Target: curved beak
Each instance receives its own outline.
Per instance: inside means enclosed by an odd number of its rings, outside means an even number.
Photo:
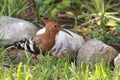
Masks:
[[[61,28],[61,32],[62,31],[73,37],[73,35],[69,32],[63,28]]]

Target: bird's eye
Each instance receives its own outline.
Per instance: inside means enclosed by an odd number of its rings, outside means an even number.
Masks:
[[[56,26],[55,24],[54,28],[58,27]]]

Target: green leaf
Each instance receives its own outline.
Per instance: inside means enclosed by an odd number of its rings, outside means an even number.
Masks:
[[[50,5],[49,4],[55,1],[53,0],[44,0],[44,2],[42,2],[46,5]]]
[[[55,18],[57,14],[59,11],[59,10],[55,8],[55,9],[52,10],[50,14],[51,17],[54,18]]]
[[[43,5],[43,0],[35,0],[36,3],[40,5]]]
[[[118,25],[116,21],[114,20],[109,20],[106,25],[107,26],[117,26]]]

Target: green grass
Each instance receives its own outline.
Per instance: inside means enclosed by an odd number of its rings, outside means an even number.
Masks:
[[[76,66],[75,62],[71,62],[67,59],[61,59],[57,60],[54,58],[48,55],[44,57],[45,56],[41,56],[40,61],[40,62],[34,65],[30,65],[29,62],[30,59],[29,56],[25,63],[19,63],[15,68],[13,62],[10,62],[8,57],[6,57],[6,51],[0,49],[0,80],[120,80],[120,69],[116,67],[113,71],[111,71],[110,66],[106,66],[104,62],[102,61],[91,66],[88,65],[83,62],[81,64],[77,64]],[[114,20],[118,25],[118,29],[120,24],[117,22],[120,22],[119,18],[115,18],[117,17],[113,14],[117,14],[115,13],[111,13],[115,11],[114,10],[110,13],[108,13],[107,9],[119,4],[112,5],[111,7],[111,3],[109,7],[109,5],[104,5],[105,0],[94,0],[91,2],[90,2],[86,0],[87,3],[81,1],[81,4],[76,2],[76,6],[74,6],[76,10],[78,14],[76,18],[75,16],[75,30],[77,27],[77,19],[81,19],[83,18],[87,19],[83,23],[88,22],[87,18],[95,17],[95,20],[98,16],[100,18],[101,22],[101,26],[96,24],[92,25],[96,30],[94,31],[100,30],[102,27],[104,30],[106,23],[102,23],[102,22],[106,22],[103,20],[107,19]],[[28,8],[28,4],[26,4],[26,0],[4,0],[0,0],[1,1],[0,5],[2,5],[2,9],[0,11],[0,16],[5,15],[10,16],[19,17],[21,12]],[[71,9],[71,7],[72,7],[70,3],[67,4],[69,5],[63,6],[66,2],[66,0],[64,0],[61,2],[57,4],[52,4],[51,6],[47,5],[51,2],[47,3],[45,2],[48,2],[48,0],[44,0],[43,3],[43,5],[39,4],[38,9],[38,13],[41,14],[51,13],[51,17],[53,14],[55,18],[55,14],[57,13],[56,9],[59,10],[58,12],[62,10],[66,12],[66,11]],[[91,12],[87,13],[84,13],[84,10],[82,13],[82,9],[77,10],[79,9],[77,7],[81,8],[85,6],[86,6],[86,10],[87,9]],[[8,64],[9,62],[10,68],[7,68],[2,65]],[[103,37],[102,34],[99,34],[98,37],[106,38],[103,33]],[[97,36],[96,32],[92,32],[91,36],[95,35],[95,37]],[[2,40],[2,36],[0,34],[0,40]],[[88,25],[88,28],[92,26]],[[106,34],[108,38],[110,36]],[[115,41],[114,41],[115,43],[116,39],[113,37]],[[119,36],[117,40],[117,41],[119,41]],[[34,0],[37,1],[42,1],[40,0]],[[103,4],[98,4],[100,2]],[[47,6],[46,8],[45,3]],[[113,38],[112,40],[109,41],[113,41]],[[118,31],[120,31],[119,28]],[[12,5],[15,4],[17,5]],[[70,1],[72,0],[68,0]],[[62,3],[63,5],[61,5]],[[49,10],[48,8],[49,6]],[[71,10],[70,12],[72,12]],[[116,27],[115,25],[114,27]],[[55,6],[57,7],[54,7]]]
[[[110,67],[105,65],[103,61],[102,61],[99,63],[97,63],[92,66],[90,66],[86,64],[83,62],[81,64],[77,65],[76,66],[75,62],[71,62],[67,59],[61,59],[57,60],[51,56],[48,55],[44,57],[45,56],[41,56],[40,61],[40,62],[34,65],[27,64],[29,63],[29,58],[27,59],[25,63],[19,63],[15,68],[13,64],[10,64],[10,68],[5,68],[3,65],[7,63],[7,61],[4,56],[6,55],[6,52],[4,51],[2,51],[0,55],[0,61],[1,59],[0,68],[0,80],[114,80],[119,80],[120,78],[120,70],[119,68],[115,68],[114,71],[111,71]]]
[[[0,16],[4,16],[2,15],[15,17],[20,17],[21,13],[26,9],[29,7],[27,1],[25,0],[0,0],[0,8],[1,6],[0,11]]]

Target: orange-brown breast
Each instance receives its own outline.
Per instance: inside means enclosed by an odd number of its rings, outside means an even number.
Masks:
[[[55,38],[45,34],[41,34],[43,35],[36,35],[33,39],[34,44],[35,42],[36,47],[38,47],[42,50],[42,54],[45,55],[46,51],[48,51],[54,46],[55,42]]]

